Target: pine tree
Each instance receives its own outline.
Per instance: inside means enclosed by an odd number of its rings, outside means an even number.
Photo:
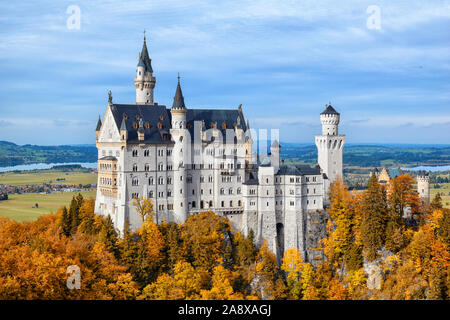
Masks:
[[[62,228],[62,233],[66,236],[70,236],[71,232],[71,218],[66,207],[64,206],[62,210],[61,221],[60,223]]]
[[[442,209],[443,207],[442,203],[442,199],[440,193],[437,193],[430,204],[431,208],[434,210],[438,209]]]
[[[363,196],[361,232],[361,236],[364,248],[364,252],[368,260],[371,261],[375,259],[377,251],[383,245],[385,236],[387,210],[386,201],[386,194],[378,182],[374,173],[373,173],[368,184],[368,188]]]
[[[118,254],[117,242],[118,236],[116,231],[114,227],[114,224],[109,214],[103,221],[101,229],[98,236],[98,240],[104,244],[109,251],[113,253],[117,256]]]
[[[74,195],[73,197],[70,205],[69,212],[71,223],[71,234],[72,234],[76,233],[78,226],[80,223],[80,215],[79,217],[80,212],[80,208],[83,202],[83,198],[81,194],[79,194],[75,197]]]

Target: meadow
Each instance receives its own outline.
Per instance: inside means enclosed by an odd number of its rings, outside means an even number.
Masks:
[[[450,183],[441,183],[439,184],[440,188],[435,188],[433,183],[432,185],[431,183],[431,189],[430,191],[431,195],[430,199],[432,200],[437,193],[440,193],[441,195],[443,206],[450,209]]]
[[[97,184],[97,174],[79,171],[69,171],[65,172],[60,170],[32,170],[34,171],[10,172],[0,173],[0,184],[4,184],[18,186],[37,184],[46,184],[50,183],[68,185],[78,185]],[[60,181],[56,179],[65,179]]]
[[[57,211],[60,207],[64,206],[68,207],[73,196],[78,194],[78,192],[57,192],[59,193],[45,194],[34,193],[14,194],[10,194],[8,200],[0,201],[0,217],[6,217],[20,222],[27,221],[34,221],[41,215]],[[86,198],[95,198],[96,194],[96,190],[94,189],[90,191],[83,191],[79,192]],[[38,208],[33,208],[37,202],[38,204]]]

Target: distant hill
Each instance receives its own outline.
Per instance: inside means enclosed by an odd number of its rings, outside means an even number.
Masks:
[[[371,167],[390,166],[407,166],[430,165],[450,165],[450,145],[428,145],[424,146],[418,145],[355,145],[345,145],[343,152],[343,160],[345,166]],[[317,163],[317,153],[316,146],[311,144],[310,145],[290,143],[281,143],[282,147],[281,152],[281,157],[293,162],[300,162],[312,164]]]
[[[58,146],[40,146],[27,144],[22,146],[6,141],[0,141],[0,167],[39,163],[52,163],[75,162],[93,162],[97,161],[97,150],[95,145],[88,145],[70,146],[66,145]]]

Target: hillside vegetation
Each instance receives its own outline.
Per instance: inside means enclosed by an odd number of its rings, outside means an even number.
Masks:
[[[74,162],[93,162],[97,161],[97,150],[95,146],[48,146],[26,145],[20,146],[10,142],[0,141],[0,167],[39,163],[51,163]]]

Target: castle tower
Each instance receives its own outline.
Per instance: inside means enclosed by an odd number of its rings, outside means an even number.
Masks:
[[[173,151],[174,188],[174,209],[175,221],[178,223],[182,223],[187,219],[188,205],[187,201],[186,174],[186,163],[188,152],[188,141],[190,138],[186,129],[186,116],[187,110],[185,106],[184,99],[180,84],[180,78],[178,75],[178,82],[171,111],[172,119],[172,128],[170,131],[172,138],[175,143]]]
[[[145,104],[154,105],[154,94],[153,94],[156,81],[155,77],[153,77],[153,71],[146,44],[145,32],[144,34],[144,41],[142,50],[139,54],[139,56],[136,73],[134,80],[136,91],[136,104]]]
[[[270,158],[271,164],[274,168],[276,174],[277,173],[280,166],[280,159],[281,147],[277,140],[276,141],[275,139],[270,148]]]
[[[429,204],[430,202],[430,186],[429,181],[430,181],[429,177],[429,173],[425,171],[420,171],[417,176],[417,191],[418,191],[421,202],[425,204]]]
[[[315,135],[315,141],[318,151],[318,162],[321,168],[328,178],[330,182],[343,178],[343,159],[342,152],[345,141],[345,135],[338,135],[338,127],[340,120],[340,114],[328,103],[325,110],[320,114],[320,118],[322,126],[322,135]]]

